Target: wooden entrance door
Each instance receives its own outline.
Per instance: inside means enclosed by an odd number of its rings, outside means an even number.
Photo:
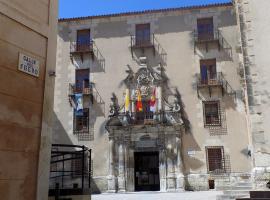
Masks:
[[[159,165],[159,152],[134,152],[135,168],[135,191],[159,191],[160,189]]]

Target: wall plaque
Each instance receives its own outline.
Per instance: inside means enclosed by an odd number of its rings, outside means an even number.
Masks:
[[[39,61],[35,59],[21,53],[19,55],[19,60],[18,67],[19,71],[21,71],[30,75],[37,77],[39,77]]]

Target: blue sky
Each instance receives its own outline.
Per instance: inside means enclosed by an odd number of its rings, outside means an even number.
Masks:
[[[94,15],[107,14],[124,12],[133,11],[138,11],[142,10],[155,9],[175,7],[179,7],[204,4],[221,3],[231,2],[231,0],[59,0],[59,18],[65,18],[85,16]]]

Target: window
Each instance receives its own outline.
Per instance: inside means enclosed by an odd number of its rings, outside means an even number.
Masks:
[[[83,109],[83,111],[81,115],[76,115],[75,113],[77,112],[74,112],[74,128],[75,132],[79,132],[83,131],[84,132],[88,132],[89,128],[89,109]]]
[[[208,171],[211,172],[215,172],[217,173],[224,172],[225,169],[224,164],[224,150],[222,146],[214,146],[212,147],[206,147],[206,154],[208,166]]]
[[[205,85],[212,84],[216,84],[217,82],[216,62],[216,59],[208,59],[204,60],[200,60],[200,70],[201,80],[201,84],[207,84]]]
[[[136,27],[136,45],[139,46],[143,46],[150,45],[150,39],[151,41],[150,32],[150,25],[149,23],[147,24],[137,24]]]
[[[76,72],[75,76],[77,77],[75,77],[76,83],[76,93],[81,93],[86,89],[90,87],[89,80],[89,69],[77,69]]]
[[[204,107],[204,114],[205,124],[206,126],[217,125],[221,125],[219,109],[219,102],[217,101],[205,101],[204,103],[203,101]]]
[[[77,51],[90,51],[90,50],[92,47],[92,43],[90,33],[90,29],[86,29],[82,30],[78,30],[77,33]]]
[[[214,30],[213,23],[213,19],[212,17],[210,18],[205,18],[197,19],[197,26],[198,36],[198,40],[210,40],[214,39]]]

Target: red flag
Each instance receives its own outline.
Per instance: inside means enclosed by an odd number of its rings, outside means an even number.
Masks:
[[[143,111],[143,107],[142,102],[140,90],[138,90],[138,94],[137,98],[136,109],[138,112],[142,112]]]

